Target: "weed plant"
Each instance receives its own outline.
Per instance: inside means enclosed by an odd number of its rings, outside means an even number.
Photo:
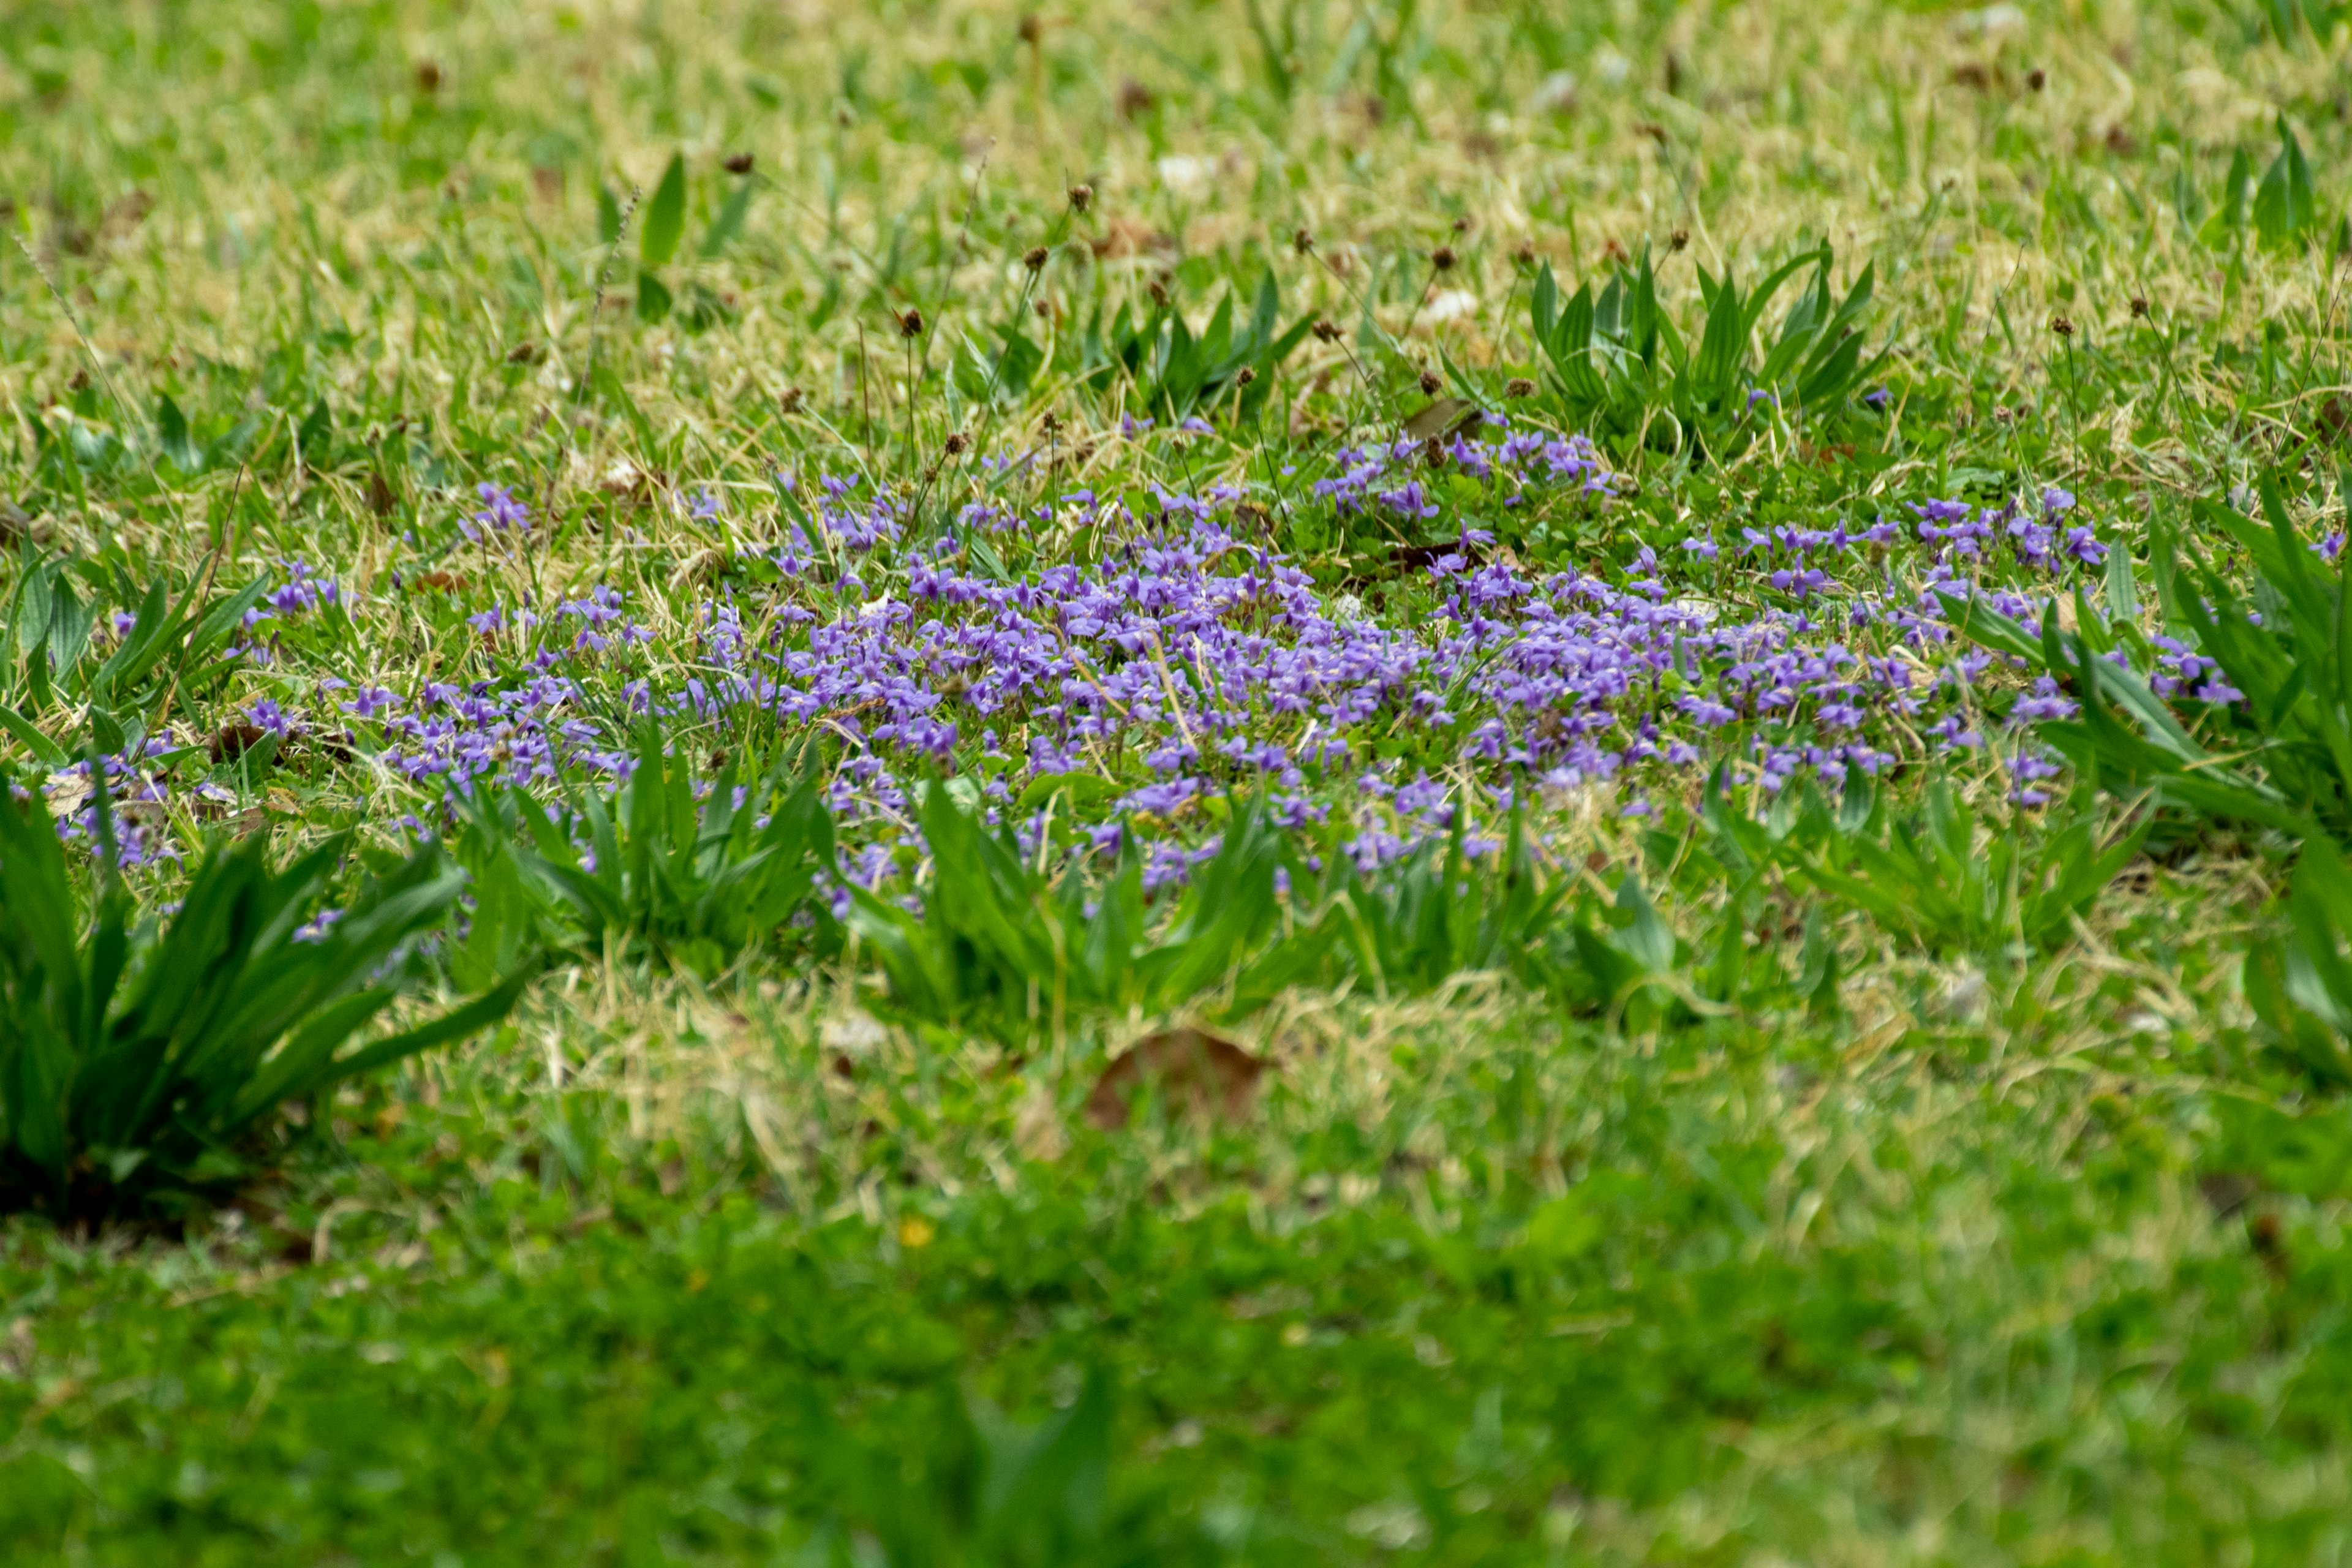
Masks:
[[[206,1195],[229,1192],[283,1152],[282,1106],[296,1100],[317,1105],[340,1083],[468,1035],[505,1016],[531,976],[526,969],[476,1000],[404,1031],[343,1048],[396,998],[408,947],[441,924],[465,880],[436,850],[418,853],[334,910],[319,903],[348,846],[333,839],[274,869],[262,837],[209,849],[168,919],[144,913],[110,864],[114,844],[101,785],[95,895],[84,900],[40,796],[0,805],[0,1202],[80,1218],[152,1215],[178,1219]]]

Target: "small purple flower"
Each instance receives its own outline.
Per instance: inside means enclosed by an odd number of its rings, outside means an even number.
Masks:
[[[259,697],[248,703],[243,710],[249,723],[269,733],[282,737],[289,733],[295,727],[293,721],[278,701],[267,697]]]
[[[2016,804],[2031,807],[2047,804],[2051,793],[2032,786],[2059,775],[2063,770],[2058,764],[2046,759],[2021,752],[2009,766],[2012,784],[2010,797]]]
[[[310,921],[301,926],[293,933],[292,940],[313,944],[324,940],[333,926],[342,919],[346,910],[330,908],[322,910]]]
[[[351,703],[344,705],[344,710],[362,719],[373,719],[382,714],[396,710],[400,705],[399,699],[388,689],[373,686],[358,689]]]
[[[320,604],[340,604],[340,590],[336,583],[314,571],[304,559],[298,558],[283,564],[288,579],[265,595],[265,602],[277,616],[289,616],[309,611]],[[268,617],[268,612],[248,611],[246,623],[248,627]]]
[[[480,530],[525,531],[531,526],[529,510],[506,487],[485,482],[477,487],[478,497],[485,503],[483,510],[474,514],[469,522],[461,522],[461,529],[469,540],[481,538]]]

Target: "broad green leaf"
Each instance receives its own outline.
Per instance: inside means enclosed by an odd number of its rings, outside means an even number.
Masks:
[[[2210,247],[2223,247],[2235,236],[2243,232],[2249,224],[2253,174],[2250,159],[2242,148],[2235,150],[2224,179],[2221,197],[2199,231],[2200,241]]]
[[[635,306],[637,318],[649,324],[661,322],[669,314],[673,304],[672,294],[656,275],[650,271],[643,271],[639,275]]]
[[[315,402],[312,408],[297,432],[296,443],[306,462],[316,463],[324,454],[333,428],[331,412],[322,396]]]
[[[69,765],[70,759],[66,752],[15,709],[0,703],[0,726],[27,748],[37,759],[48,768],[58,769]]]
[[[16,610],[16,637],[18,652],[27,655],[47,643],[56,611],[55,565],[33,563],[29,548],[20,583]]]
[[[2279,126],[2281,150],[2263,175],[2253,198],[2252,215],[2257,235],[2265,247],[2277,248],[2299,242],[2317,219],[2317,205],[2309,168],[2297,139],[2282,117]]]
[[[754,182],[748,177],[738,181],[735,188],[711,224],[700,247],[700,255],[706,258],[717,258],[739,236],[743,226],[754,189]]]
[[[157,423],[158,438],[163,456],[183,473],[194,474],[204,466],[202,450],[194,440],[185,416],[169,394],[163,394],[158,400]]]
[[[656,268],[667,264],[676,254],[684,232],[686,206],[686,180],[683,154],[674,154],[646,208],[641,236],[640,258],[646,268]]]

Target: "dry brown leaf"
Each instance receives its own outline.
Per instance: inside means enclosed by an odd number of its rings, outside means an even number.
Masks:
[[[1113,259],[1128,258],[1145,253],[1172,252],[1177,247],[1174,237],[1133,218],[1121,216],[1112,219],[1102,234],[1092,238],[1090,244],[1095,256]]]
[[[211,740],[209,750],[212,761],[216,763],[237,757],[261,742],[266,732],[258,726],[246,721],[234,721],[224,725]]]
[[[1109,1132],[1127,1125],[1135,1092],[1148,1082],[1156,1085],[1164,1102],[1196,1117],[1225,1116],[1237,1119],[1247,1114],[1265,1063],[1244,1053],[1233,1043],[1192,1026],[1160,1031],[1142,1038],[1107,1068],[1087,1098],[1085,1115],[1095,1127]]]
[[[1479,411],[1475,404],[1466,399],[1452,396],[1436,399],[1403,421],[1402,433],[1411,439],[1421,442],[1437,439],[1460,429],[1476,416]]]

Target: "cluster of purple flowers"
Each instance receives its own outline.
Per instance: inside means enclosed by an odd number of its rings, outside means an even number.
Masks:
[[[262,604],[247,612],[243,625],[247,633],[259,624],[274,617],[289,618],[308,613],[321,605],[340,605],[342,597],[337,582],[314,569],[299,556],[282,564],[283,580],[264,593]]]
[[[852,552],[863,553],[900,537],[902,510],[897,499],[886,494],[872,496],[861,501],[855,498],[863,482],[859,478],[827,475],[819,481],[824,496],[818,507],[817,518],[824,531]]]
[[[1591,496],[1612,494],[1613,480],[1590,440],[1582,437],[1556,437],[1541,433],[1515,433],[1492,445],[1457,433],[1438,444],[1452,468],[1496,487],[1497,503],[1507,508],[1524,504],[1528,485],[1571,486]],[[1337,454],[1338,472],[1309,486],[1311,496],[1328,503],[1342,516],[1375,511],[1408,521],[1419,521],[1440,514],[1425,480],[1412,470],[1426,458],[1427,444],[1401,437],[1393,442],[1343,449]],[[1491,414],[1482,416],[1488,428],[1508,428],[1507,416]]]
[[[615,776],[626,773],[625,740],[582,715],[583,691],[575,679],[539,674],[518,685],[426,683],[410,708],[395,699],[373,717],[385,744],[375,759],[382,768],[412,783],[441,781],[462,787],[479,778],[517,784],[553,783],[576,768]]]
[[[1948,563],[1979,561],[1995,542],[2005,542],[2021,563],[2052,573],[2070,564],[2097,565],[2105,561],[2106,549],[2088,526],[2066,522],[2076,503],[2075,496],[2053,486],[2043,490],[2038,510],[2031,512],[2013,500],[1997,509],[1971,509],[1964,501],[1935,500],[1912,505],[1920,540],[1940,545],[1937,559]]]
[[[2226,703],[2243,700],[2243,693],[2221,678],[2217,661],[2195,653],[2186,644],[2165,635],[2149,639],[2158,651],[2157,668],[2148,676],[2150,688],[2157,695],[2169,699],[2186,697],[2205,702]]]
[[[113,755],[98,758],[109,802],[117,865],[127,870],[180,858],[162,826],[163,813],[169,798],[168,781],[156,763],[170,749],[160,736]],[[59,837],[68,842],[99,843],[99,817],[91,763],[86,759],[50,776],[49,793],[66,792],[79,803],[58,816],[57,826]]]
[[[1550,495],[1609,500],[1617,489],[1589,442],[1512,432],[1495,441],[1450,437],[1448,465],[1486,488],[1448,528],[1454,542],[1387,586],[1387,609],[1372,617],[1344,584],[1323,588],[1275,548],[1253,499],[1283,505],[1281,495],[1226,483],[1129,504],[1079,488],[1031,509],[973,500],[944,537],[922,546],[905,538],[906,501],[843,477],[821,478],[810,531],[787,523],[772,587],[723,589],[696,609],[674,646],[659,645],[616,587],[599,584],[551,603],[490,604],[467,618],[499,650],[503,674],[463,682],[278,684],[244,706],[247,722],[278,735],[315,732],[384,778],[436,795],[488,778],[544,786],[571,776],[625,777],[629,726],[646,715],[820,730],[845,749],[830,796],[848,832],[836,888],[887,880],[906,862],[913,779],[944,767],[972,776],[992,812],[1007,816],[1030,780],[1085,774],[1105,781],[1076,826],[1097,850],[1140,832],[1148,882],[1181,882],[1202,853],[1209,799],[1234,784],[1263,790],[1277,820],[1295,829],[1336,823],[1347,853],[1367,868],[1394,858],[1466,813],[1482,824],[1529,787],[1549,795],[1609,785],[1645,812],[1644,793],[1725,762],[1767,789],[1884,767],[1921,735],[1940,751],[1984,745],[1978,691],[1995,658],[1955,638],[1941,597],[1978,595],[2011,615],[2032,615],[2031,599],[1978,578],[2003,560],[2046,574],[2097,563],[2105,549],[2055,489],[2031,508],[1931,500],[1912,507],[1915,522],[1743,529],[1737,542],[1690,532],[1671,565],[1645,543],[1621,565],[1599,559],[1545,572],[1517,564],[1470,512]],[[1286,504],[1418,524],[1437,514],[1422,442],[1344,450],[1334,471]],[[1027,533],[1034,524],[1087,530],[1088,561],[1045,560],[1020,573],[962,541]],[[291,616],[339,597],[334,583],[297,560],[260,616]],[[2158,690],[2229,700],[2197,656],[2166,644]],[[504,489],[485,485],[468,535],[529,529],[530,513]],[[2006,766],[2016,799],[2035,805],[2055,766],[2020,740]],[[2074,705],[2045,680],[2009,708],[2011,725],[2069,715]],[[1871,573],[1839,570],[1864,552]]]
[[[1351,812],[1370,803],[1426,832],[1445,820],[1422,821],[1427,784],[1395,785],[1390,775],[1433,758],[1496,781],[1523,771],[1549,789],[1574,789],[1649,766],[1687,770],[1727,752],[1713,733],[1748,725],[1741,756],[1769,789],[1807,772],[1876,771],[1893,758],[1878,720],[1919,721],[1952,746],[1975,739],[1961,712],[1990,657],[1953,646],[1936,592],[1978,591],[1939,560],[1916,595],[1864,594],[1827,610],[1770,608],[1740,619],[1712,600],[1668,599],[1655,553],[1643,549],[1620,584],[1575,569],[1535,576],[1503,562],[1469,564],[1485,531],[1465,531],[1465,554],[1432,567],[1434,604],[1400,626],[1361,618],[1260,542],[1234,535],[1216,501],[1161,495],[1148,524],[1124,516],[1119,546],[1096,565],[1050,564],[1024,582],[970,569],[951,547],[908,562],[905,597],[865,596],[826,618],[803,608],[772,616],[765,646],[748,644],[732,605],[711,609],[700,636],[718,679],[689,681],[686,705],[701,715],[754,707],[791,725],[823,726],[852,748],[835,789],[835,806],[879,824],[904,818],[900,769],[938,765],[978,729],[977,768],[990,799],[1007,800],[1024,773],[1148,777],[1118,795],[1095,841],[1115,845],[1124,817],[1171,824],[1230,781],[1262,778],[1283,821],[1325,820],[1353,773]],[[1750,539],[1748,550],[1793,557],[1899,543],[1900,531],[1884,521],[1854,531],[1782,530]],[[1888,647],[1867,654],[1853,644],[1867,632]],[[1363,854],[1388,853],[1369,828]],[[1954,710],[1939,731],[1930,706]]]

